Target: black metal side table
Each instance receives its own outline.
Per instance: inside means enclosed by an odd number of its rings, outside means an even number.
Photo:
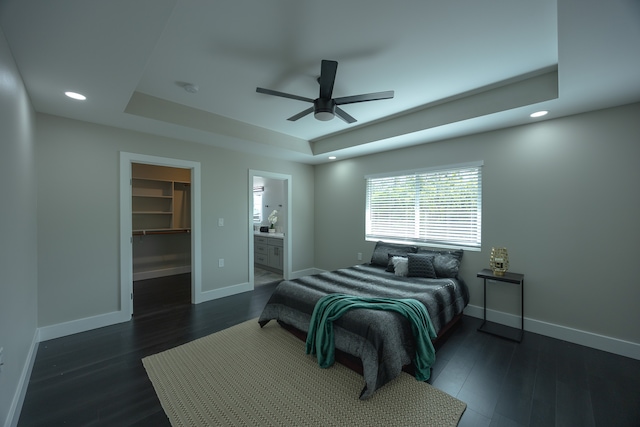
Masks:
[[[518,342],[522,341],[524,330],[524,274],[505,272],[504,275],[495,275],[491,269],[484,269],[478,273],[476,277],[483,278],[484,290],[483,308],[484,312],[482,325],[477,329],[480,331]],[[495,325],[487,322],[486,316],[487,304],[487,280],[492,280],[520,285],[521,307],[521,325],[520,330],[517,330],[515,335],[509,334],[505,329],[514,329],[508,328],[501,328],[501,325]]]

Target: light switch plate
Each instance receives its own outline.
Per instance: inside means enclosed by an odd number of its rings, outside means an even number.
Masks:
[[[224,226],[224,218],[218,218],[218,226]]]

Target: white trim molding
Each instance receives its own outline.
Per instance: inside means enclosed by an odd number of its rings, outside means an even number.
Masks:
[[[91,330],[99,328],[129,321],[131,318],[128,314],[122,311],[118,311],[70,321],[42,327],[39,328],[39,337],[41,342]]]
[[[605,336],[594,333],[524,317],[524,329],[526,331],[573,343],[616,354],[638,360],[640,360],[640,344],[615,338]],[[492,322],[519,329],[521,320],[520,316],[494,310],[487,309],[487,320]],[[478,318],[483,319],[483,308],[479,306],[469,305],[464,309],[464,314]]]
[[[26,394],[30,378],[37,354],[38,348],[38,343],[41,341],[39,331],[40,330],[36,329],[34,335],[23,369],[21,373],[17,387],[6,417],[4,425],[6,427],[15,427],[17,426]]]
[[[252,291],[254,287],[248,282],[239,284],[233,285],[207,291],[204,291],[199,294],[199,300],[195,303],[200,303],[226,297],[245,292]]]
[[[198,162],[161,157],[125,152],[120,152],[120,311],[124,316],[128,316],[127,320],[131,318],[133,311],[132,290],[133,284],[133,259],[131,239],[132,235],[131,168],[131,163],[140,163],[188,169],[191,170],[191,236],[191,289],[192,303],[197,303],[204,300],[201,294],[202,269],[201,238],[201,164]]]

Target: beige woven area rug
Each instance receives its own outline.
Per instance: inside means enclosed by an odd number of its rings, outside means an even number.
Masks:
[[[435,388],[404,373],[380,389],[369,400],[359,401],[359,395],[364,385],[363,377],[339,364],[327,369],[320,369],[314,357],[305,354],[304,343],[290,334],[273,321],[261,329],[254,319],[170,350],[142,359],[143,363],[172,426],[436,426],[440,427],[457,426],[466,404]]]

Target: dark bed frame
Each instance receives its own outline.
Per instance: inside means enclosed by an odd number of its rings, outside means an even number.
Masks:
[[[355,356],[342,351],[336,348],[335,353],[335,361],[336,361],[363,376],[363,367],[361,359]],[[432,340],[436,351],[440,348],[451,334],[457,327],[464,313],[460,313],[454,317],[451,321],[442,328],[437,337]],[[278,323],[286,330],[304,342],[306,342],[307,335],[307,331],[302,331],[284,322],[278,320]],[[403,371],[408,373],[414,377],[414,368],[413,364],[403,366]]]

